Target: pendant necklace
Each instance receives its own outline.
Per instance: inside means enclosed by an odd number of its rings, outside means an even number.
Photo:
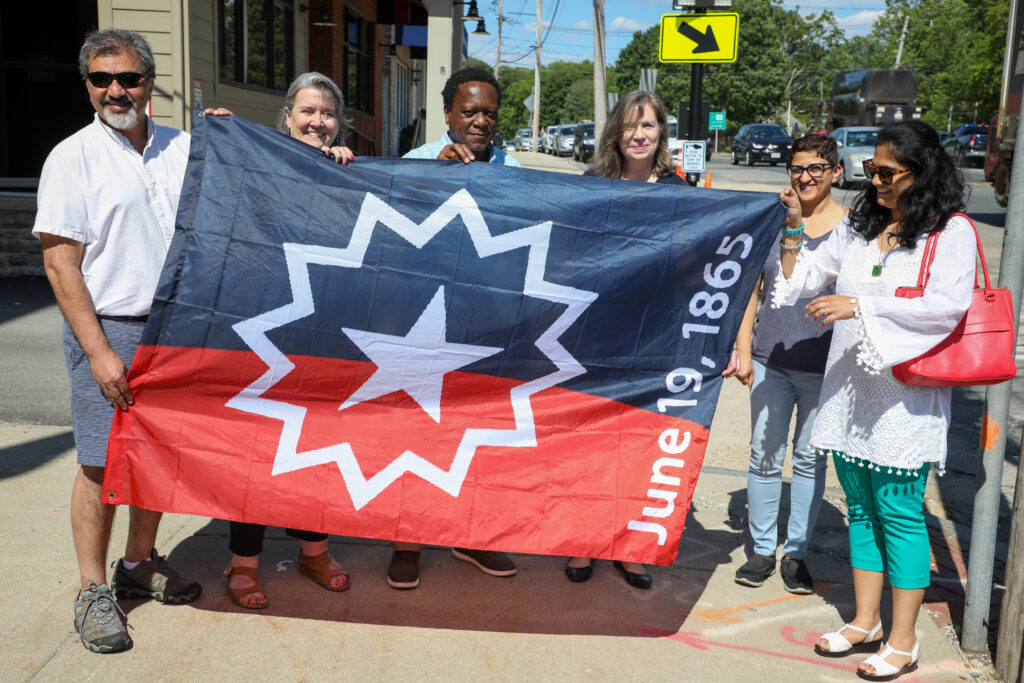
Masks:
[[[884,264],[888,257],[898,246],[898,245],[888,251],[881,253],[877,264],[872,267],[871,274],[873,277],[877,277],[881,276]]]

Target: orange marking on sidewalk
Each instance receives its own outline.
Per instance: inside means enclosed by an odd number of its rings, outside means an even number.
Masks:
[[[983,416],[981,435],[982,445],[987,450],[991,450],[995,447],[995,443],[999,435],[1001,429],[998,423],[991,421],[986,410]]]
[[[740,612],[760,607],[783,603],[791,600],[804,598],[802,595],[786,594],[788,595],[717,610],[704,610],[692,612],[693,615],[706,620],[728,623],[739,623],[743,620],[730,615]],[[819,583],[814,590],[814,594],[820,594],[829,591],[829,584]]]

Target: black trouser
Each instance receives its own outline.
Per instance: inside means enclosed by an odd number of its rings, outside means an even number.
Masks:
[[[229,549],[236,555],[250,557],[262,554],[264,535],[266,529],[266,525],[229,521],[230,531]],[[285,529],[287,534],[302,541],[312,542],[325,541],[328,536],[324,533],[293,529]]]

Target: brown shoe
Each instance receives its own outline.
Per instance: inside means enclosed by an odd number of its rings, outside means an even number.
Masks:
[[[415,589],[419,584],[419,565],[420,551],[414,551],[394,550],[387,572],[387,581],[391,587],[401,590]]]
[[[116,567],[110,588],[112,593],[119,599],[150,598],[162,603],[181,604],[192,602],[200,596],[202,590],[200,585],[195,581],[181,577],[176,571],[170,568],[164,556],[159,556],[155,548],[151,550],[150,558],[142,561],[131,570],[125,569],[120,559],[115,562]]]
[[[516,574],[517,570],[513,562],[505,553],[499,552],[452,547],[453,557],[474,565],[486,574],[499,577],[508,577]]]
[[[228,589],[231,600],[237,605],[245,609],[257,610],[266,608],[268,605],[265,592],[258,580],[258,570],[252,567],[234,566],[229,564],[224,573],[229,582]],[[238,588],[230,588],[230,577],[234,574],[247,576],[253,579],[255,584]],[[243,598],[256,593],[264,594],[264,603],[251,604],[243,602]]]
[[[300,552],[297,563],[299,573],[311,579],[318,584],[331,591],[338,592],[347,590],[350,586],[350,582],[347,571],[341,570],[335,570],[331,568],[331,559],[330,554],[326,551],[316,556],[308,556]],[[333,585],[332,580],[340,576],[344,577],[344,581],[339,586]]]

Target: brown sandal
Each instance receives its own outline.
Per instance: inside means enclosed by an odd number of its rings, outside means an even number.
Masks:
[[[257,610],[266,608],[269,604],[266,600],[261,604],[247,604],[242,601],[243,598],[255,593],[261,593],[267,595],[258,580],[258,570],[254,568],[239,566],[234,566],[229,564],[224,573],[230,583],[231,575],[236,574],[250,577],[255,581],[254,585],[237,588],[231,588],[229,582],[228,589],[231,600],[237,605],[245,609]]]
[[[331,561],[330,554],[326,551],[316,556],[308,556],[300,552],[297,563],[299,573],[308,577],[323,587],[335,592],[346,591],[350,586],[347,572],[343,570],[332,570],[330,566]],[[346,577],[345,583],[340,586],[334,586],[331,582],[337,575]]]

